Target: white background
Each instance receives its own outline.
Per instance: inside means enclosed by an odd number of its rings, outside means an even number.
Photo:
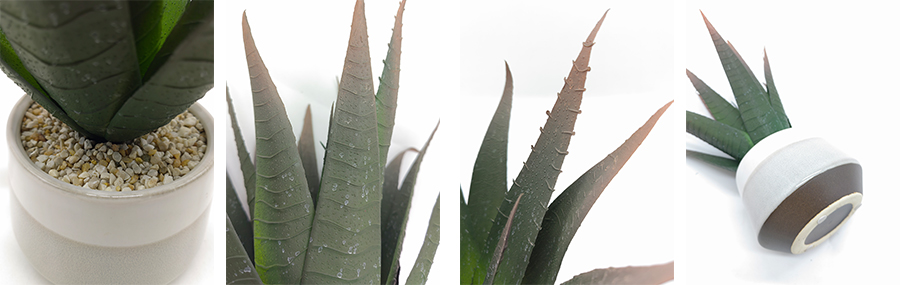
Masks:
[[[508,62],[513,76],[513,96],[509,139],[508,180],[516,178],[547,117],[545,111],[552,107],[567,75],[587,36],[606,10],[611,8],[595,39],[583,102],[565,162],[553,198],[587,170],[620,145],[657,110],[673,98],[674,51],[673,2],[636,3],[629,1],[558,1],[550,5],[534,1],[527,3],[516,1],[462,1],[460,41],[461,51],[461,114],[459,182],[467,196],[474,161],[488,125],[499,102],[505,82],[504,60]],[[661,264],[674,260],[674,175],[676,160],[681,166],[682,151],[679,132],[675,132],[674,122],[682,119],[680,102],[676,102],[661,118],[643,143],[595,203],[569,247],[557,278],[557,283],[567,281],[575,275],[598,268]]]
[[[687,275],[677,277],[689,284],[725,283],[729,284],[752,283],[876,284],[894,280],[895,266],[874,256],[895,256],[900,248],[893,241],[896,234],[894,202],[900,199],[893,180],[896,176],[896,135],[891,130],[896,121],[896,83],[899,74],[894,67],[900,58],[894,50],[897,46],[896,29],[900,24],[896,15],[897,7],[885,7],[883,1],[864,1],[855,5],[775,1],[743,2],[739,5],[726,4],[722,1],[691,1],[686,10],[686,67],[732,103],[731,90],[698,8],[702,10],[725,40],[730,40],[761,82],[765,82],[763,70],[763,48],[766,48],[775,83],[787,114],[795,128],[803,128],[826,139],[833,145],[859,160],[863,168],[864,182],[863,207],[830,239],[801,255],[790,255],[764,249],[757,243],[755,231],[738,195],[733,174],[692,159],[687,159],[685,193],[687,204]],[[677,80],[682,86],[681,93],[688,110],[708,115],[683,71]],[[724,155],[693,136],[685,134],[686,148]]]
[[[317,145],[318,166],[320,175],[324,151],[317,142],[325,143],[330,109],[337,93],[337,79],[341,75],[348,42],[355,1],[302,1],[252,2],[248,1],[240,4],[223,2],[216,6],[222,11],[216,15],[223,25],[217,25],[217,43],[224,43],[224,48],[217,51],[226,57],[218,65],[228,67],[225,71],[245,142],[252,153],[255,146],[252,101],[241,30],[241,14],[245,8],[256,45],[285,105],[296,136],[300,133],[307,104],[311,104],[314,135]],[[442,105],[439,62],[433,57],[439,53],[439,22],[440,10],[434,1],[408,1],[403,17],[403,34],[400,81],[395,124],[389,158],[393,158],[399,151],[409,147],[422,148],[441,116]],[[412,268],[423,241],[433,205],[440,191],[442,162],[444,149],[452,129],[447,127],[447,121],[443,119],[420,168],[411,206],[400,262],[401,269],[400,280],[404,283]],[[399,1],[366,1],[366,13],[373,78],[380,76]],[[459,275],[445,269],[455,268],[457,263],[446,259],[458,252],[450,243],[458,247],[457,236],[452,234],[456,228],[443,225],[444,233],[428,278],[431,283],[445,283]],[[231,128],[226,114],[219,119],[226,127],[228,146],[228,170],[241,197],[246,199]],[[416,156],[409,152],[401,169],[401,179]],[[443,209],[456,206],[455,196],[444,197]],[[445,214],[445,220],[454,217]]]
[[[400,97],[392,156],[401,148],[421,146],[440,117],[441,125],[420,171],[403,257],[413,260],[422,240],[430,209],[439,190],[446,193],[443,204],[443,237],[430,278],[433,283],[455,283],[458,275],[458,232],[457,184],[467,192],[474,159],[504,84],[503,60],[510,63],[515,85],[512,112],[509,179],[515,178],[545,117],[586,35],[607,8],[612,8],[598,34],[588,76],[586,97],[557,189],[563,188],[620,144],[658,108],[672,99],[672,89],[681,95],[599,199],[571,245],[557,280],[564,281],[576,274],[600,267],[657,264],[676,259],[677,283],[878,283],[893,279],[893,266],[870,257],[898,253],[890,203],[900,195],[889,186],[896,171],[892,128],[897,100],[892,92],[898,75],[893,66],[898,62],[895,7],[884,7],[881,1],[862,2],[854,6],[830,4],[792,4],[781,1],[760,1],[734,6],[713,1],[663,1],[634,4],[623,1],[559,1],[553,5],[507,1],[499,3],[412,0],[405,14]],[[830,240],[804,254],[792,256],[760,248],[738,196],[732,175],[691,159],[684,162],[682,137],[688,148],[716,153],[713,148],[687,134],[682,136],[684,109],[705,113],[684,73],[685,66],[728,99],[730,88],[698,11],[702,9],[726,40],[731,40],[758,77],[762,77],[762,48],[766,46],[776,83],[792,124],[819,134],[860,161],[864,168],[865,206]],[[225,76],[236,101],[246,141],[253,145],[251,100],[240,34],[240,14],[246,7],[259,49],[284,100],[298,134],[306,104],[312,104],[317,140],[324,140],[326,119],[346,50],[353,1],[323,1],[299,3],[281,2],[238,8],[231,1],[217,4],[217,86],[200,102],[217,116],[218,148],[216,189],[224,189],[223,162],[236,163],[229,124],[224,106]],[[175,283],[198,284],[223,281],[222,192],[217,190],[205,239],[197,258]],[[0,209],[0,263],[10,284],[46,283],[27,263],[12,234],[7,210]],[[369,0],[367,10],[373,72],[379,75],[398,2]],[[6,78],[0,79],[3,105],[7,112],[23,92]],[[9,200],[5,163],[0,163],[0,208],[6,208]],[[0,150],[0,162],[9,156]],[[671,174],[684,168],[684,176]]]

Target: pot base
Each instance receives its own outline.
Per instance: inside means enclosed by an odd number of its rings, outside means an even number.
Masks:
[[[852,163],[838,166],[828,170],[812,178],[797,189],[782,202],[771,214],[759,230],[758,242],[764,247],[774,250],[798,254],[818,245],[825,241],[845,223],[855,212],[861,204],[862,196],[862,170],[859,164]]]
[[[112,284],[131,283],[154,284],[168,283],[181,275],[198,251],[206,226],[210,209],[209,205],[195,222],[169,238],[150,244],[127,247],[108,247],[84,244],[64,237],[43,226],[24,209],[13,191],[10,191],[11,216],[13,229],[19,246],[34,268],[45,278],[54,283],[99,284]]]

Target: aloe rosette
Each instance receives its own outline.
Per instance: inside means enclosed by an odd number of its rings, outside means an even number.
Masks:
[[[242,206],[229,207],[229,218],[238,237],[231,242],[239,242],[246,253],[253,253],[253,257],[241,255],[239,249],[228,261],[229,272],[239,271],[251,262],[260,279],[244,274],[228,274],[228,283],[249,281],[271,284],[301,283],[308,284],[343,283],[376,284],[394,284],[399,282],[399,258],[404,240],[418,173],[437,127],[421,149],[412,148],[401,151],[390,160],[386,152],[390,148],[400,74],[400,47],[405,1],[401,2],[396,15],[382,75],[376,89],[371,71],[364,3],[356,0],[345,59],[336,100],[331,110],[322,173],[318,173],[311,109],[307,109],[299,139],[296,143],[286,108],[253,37],[246,12],[243,19],[243,40],[253,99],[256,140],[255,163],[247,149],[236,120],[230,93],[227,97],[250,213],[245,213]],[[439,196],[432,209],[422,248],[406,282],[416,284],[426,281],[440,239]],[[401,162],[411,152],[418,152],[404,179],[400,180]],[[232,204],[242,205],[233,186],[228,189]],[[253,235],[250,243],[243,235]]]
[[[690,150],[685,151],[688,156],[735,173],[737,188],[756,231],[759,244],[768,249],[796,254],[801,253],[824,242],[845,223],[861,204],[862,194],[862,169],[858,161],[833,146],[823,139],[793,128],[774,82],[767,54],[763,55],[765,84],[761,84],[732,44],[726,41],[701,13],[729,82],[737,104],[730,103],[690,71],[685,72],[712,118],[686,110],[686,131],[722,151],[730,157],[723,157]]]
[[[63,122],[88,138],[99,141],[126,142],[163,126],[198,100],[213,86],[213,1],[4,1],[0,6],[0,65],[6,74],[34,100]]]
[[[705,154],[689,150],[688,155],[703,159],[715,165],[736,171],[738,163],[754,145],[771,134],[791,127],[791,125],[774,84],[767,56],[764,56],[766,84],[764,88],[731,44],[723,39],[704,15],[704,19],[737,101],[737,106],[731,104],[708,86],[688,69],[687,75],[714,120],[691,111],[686,111],[686,131],[730,155],[733,159],[711,157]]]
[[[512,73],[507,65],[506,82],[499,104],[489,125],[474,164],[468,198],[460,190],[460,282],[467,284],[554,284],[563,259],[576,232],[608,183],[625,164],[672,102],[657,110],[650,119],[619,147],[564,189],[557,188],[556,182],[563,167],[563,160],[569,155],[568,146],[575,133],[575,121],[579,115],[590,110],[581,106],[587,74],[592,69],[588,66],[595,37],[607,14],[603,14],[581,46],[581,51],[574,61],[552,108],[544,113],[547,117],[546,123],[537,129],[540,133],[517,177],[510,182],[506,177],[510,119],[513,96],[513,84]],[[673,279],[672,262],[631,271],[614,268],[595,270],[569,281],[575,283],[602,283],[601,276],[608,276],[605,282],[622,282],[628,280],[645,283],[660,283]],[[562,190],[560,195],[551,202],[551,192]],[[629,276],[618,279],[613,276],[627,271]],[[637,275],[647,279],[635,280]]]

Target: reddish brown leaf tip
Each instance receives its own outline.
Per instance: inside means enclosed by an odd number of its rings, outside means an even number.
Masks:
[[[601,18],[597,23],[585,41],[585,46],[591,46],[593,43],[596,35],[605,18],[609,11],[609,10],[610,9],[606,10]]]

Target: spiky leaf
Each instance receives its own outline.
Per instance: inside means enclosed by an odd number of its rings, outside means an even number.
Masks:
[[[501,205],[500,212],[505,213],[511,211],[513,199],[522,193],[525,197],[519,207],[521,212],[512,222],[512,229],[516,234],[510,236],[508,249],[506,253],[508,257],[503,259],[497,272],[496,281],[501,284],[516,283],[522,278],[537,235],[562,165],[571,138],[574,134],[574,126],[577,115],[581,112],[580,107],[587,73],[590,69],[588,65],[593,41],[606,15],[605,13],[593,29],[585,41],[578,57],[574,62],[570,72],[551,112],[532,151]],[[494,233],[499,233],[506,223],[507,217],[498,215],[491,230]],[[492,247],[498,244],[498,236],[492,234],[486,244]]]
[[[426,233],[424,241],[413,267],[407,279],[406,284],[410,285],[417,284],[425,284],[432,265],[434,261],[436,250],[440,242],[440,196],[439,194],[433,208]]]
[[[406,0],[401,1],[396,15],[391,39],[388,45],[388,52],[385,58],[382,74],[379,78],[379,84],[377,92],[375,96],[378,124],[378,141],[380,157],[379,160],[383,166],[386,162],[387,155],[393,131],[399,84],[401,49],[402,37],[402,18],[405,7]]]
[[[508,188],[507,183],[507,156],[509,127],[512,100],[513,84],[512,76],[508,64],[505,64],[506,78],[504,89],[499,103],[487,130],[475,161],[469,193],[468,209],[471,240],[476,241],[483,241],[487,240],[499,208]],[[485,244],[480,242],[470,245],[476,248],[470,253],[475,260],[465,261],[466,266],[461,267],[461,280],[470,280],[474,276],[483,276],[487,270],[484,266],[490,259],[492,249]]]
[[[686,111],[686,131],[724,152],[739,161],[741,160],[754,144],[749,136],[746,132],[734,128],[730,126],[690,111]]]
[[[232,183],[231,176],[226,174],[226,207],[227,215],[234,228],[234,233],[236,233],[240,240],[245,252],[244,254],[249,256],[250,261],[252,262],[254,257],[253,244],[253,234],[252,223],[249,217],[244,210],[235,190]]]
[[[723,157],[708,154],[690,150],[686,150],[686,156],[694,158],[705,162],[712,165],[732,172],[736,172],[739,164],[739,162],[735,160]]]
[[[766,81],[766,85],[768,97],[770,102],[772,106],[778,114],[780,114],[782,120],[786,121],[789,128],[791,125],[785,111],[783,105],[779,96],[773,80],[768,59],[766,52],[764,48],[764,74]]]
[[[230,218],[226,216],[227,221],[226,232],[226,284],[263,284],[254,266],[237,235]]]
[[[703,17],[719,56],[721,62],[731,86],[740,111],[743,122],[749,136],[754,143],[758,142],[769,135],[783,129],[789,128],[788,123],[782,119],[770,103],[767,93],[763,88],[744,61],[730,43],[726,42],[704,16]]]
[[[390,189],[383,189],[382,212],[382,262],[386,265],[382,267],[382,276],[383,284],[391,284],[396,283],[398,277],[399,267],[399,259],[406,230],[406,224],[408,220],[410,208],[419,169],[432,139],[439,126],[436,126],[431,135],[417,156],[416,159],[410,167],[399,190],[388,192]]]
[[[461,187],[460,188],[460,277],[460,284],[473,284],[482,281],[487,269],[486,267],[487,261],[482,261],[481,256],[481,252],[483,245],[483,240],[476,243],[472,238],[469,214],[467,205]],[[475,276],[479,276],[483,278],[477,281]],[[482,273],[475,273],[479,271]]]
[[[612,284],[641,284],[645,285],[656,284],[661,284],[674,279],[674,261],[669,263],[650,266],[632,266],[617,268],[596,269],[576,276],[572,279],[563,283],[567,285],[582,284],[595,284],[599,285]]]
[[[650,119],[636,131],[620,146],[601,161],[589,169],[554,200],[544,218],[522,283],[527,284],[551,284],[555,283],[558,272],[566,252],[579,227],[590,210],[605,188],[621,169],[647,136],[658,120],[672,103],[671,101],[655,112]]]
[[[408,201],[409,193],[401,193],[399,176],[400,172],[400,167],[406,152],[411,151],[419,152],[414,148],[410,147],[400,152],[384,168],[383,195],[381,211],[382,225],[382,241],[381,248],[382,260],[385,264],[389,264],[393,265],[388,256],[394,254],[397,247],[396,239],[399,238],[401,233],[400,224],[405,217],[391,217],[392,212],[400,212],[391,208],[395,206],[399,207]],[[393,284],[397,282],[396,277],[392,281],[388,278],[390,266],[382,266],[382,284]],[[397,271],[395,267],[394,271]]]
[[[240,167],[242,172],[250,213],[250,218],[253,219],[255,204],[256,174],[256,169],[247,150],[235,113],[228,87],[226,86],[226,99],[236,146],[239,159]]]
[[[307,248],[314,210],[299,155],[296,151],[292,129],[282,102],[255,45],[245,13],[243,19],[243,34],[254,104],[254,114],[256,125],[256,193],[254,223],[256,266],[262,280],[267,283],[296,283],[300,280]]]
[[[504,253],[508,245],[509,235],[513,220],[516,216],[516,212],[521,200],[521,199],[524,194],[519,194],[508,215],[506,215],[507,221],[504,227],[499,234],[498,242],[493,251],[490,262],[488,266],[485,279],[483,284],[488,285],[493,283],[501,262],[502,262]]]
[[[734,106],[719,95],[701,80],[688,70],[686,70],[687,75],[697,91],[705,106],[715,120],[733,127],[736,129],[746,131],[741,116],[740,111]]]
[[[315,220],[311,233],[310,250],[307,255],[302,282],[313,284],[340,282],[365,283],[380,283],[380,266],[381,222],[380,213],[383,166],[379,161],[379,151],[375,101],[363,1],[357,1],[342,75],[334,113],[330,127]]]

